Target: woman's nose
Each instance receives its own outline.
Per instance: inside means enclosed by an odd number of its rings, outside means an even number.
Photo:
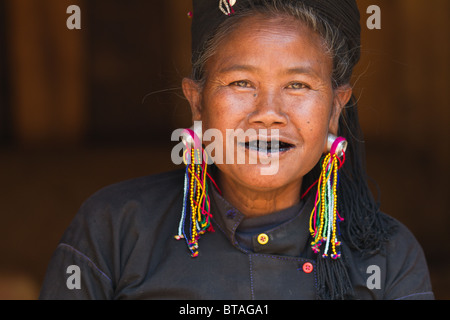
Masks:
[[[260,92],[255,95],[255,103],[254,108],[248,117],[249,124],[258,125],[267,128],[275,126],[281,126],[286,125],[288,121],[288,117],[283,111],[283,104],[282,99],[279,94],[273,93],[264,92]]]

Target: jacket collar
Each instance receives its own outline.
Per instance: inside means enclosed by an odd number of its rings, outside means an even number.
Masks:
[[[314,203],[314,197],[310,196],[303,200],[304,202],[298,207],[298,212],[296,213],[287,220],[273,226],[269,226],[265,231],[263,227],[253,234],[249,234],[250,239],[244,243],[242,239],[239,235],[239,228],[247,217],[224,199],[214,187],[211,187],[211,212],[213,215],[213,220],[218,228],[225,234],[233,246],[245,252],[251,252],[263,254],[272,254],[288,256],[303,257],[310,256],[309,241],[310,236],[309,231],[309,219]],[[282,213],[273,213],[274,216]]]

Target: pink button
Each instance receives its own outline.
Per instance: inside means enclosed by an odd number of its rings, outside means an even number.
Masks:
[[[304,263],[302,268],[305,273],[311,273],[313,270],[313,265],[309,262],[305,262],[307,263]]]

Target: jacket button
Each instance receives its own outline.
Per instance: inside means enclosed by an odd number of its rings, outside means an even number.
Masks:
[[[313,265],[309,262],[305,262],[307,263],[304,263],[302,268],[305,273],[311,273],[313,270]]]
[[[264,245],[268,243],[269,242],[269,238],[267,234],[263,233],[259,235],[258,234],[257,240],[259,244]]]

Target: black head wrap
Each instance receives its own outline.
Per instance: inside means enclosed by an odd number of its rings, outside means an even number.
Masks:
[[[254,0],[237,0],[232,8],[234,12],[238,13],[239,11],[248,9],[252,7],[264,6],[265,3],[278,2],[300,3],[310,8],[337,30],[341,32],[347,44],[347,49],[352,52],[351,63],[355,66],[360,57],[360,34],[361,30],[360,23],[360,14],[355,0]],[[219,5],[221,0],[193,0],[193,18],[191,30],[192,36],[192,61],[195,62],[202,51],[205,43],[214,33],[220,24],[229,17],[221,11]]]

